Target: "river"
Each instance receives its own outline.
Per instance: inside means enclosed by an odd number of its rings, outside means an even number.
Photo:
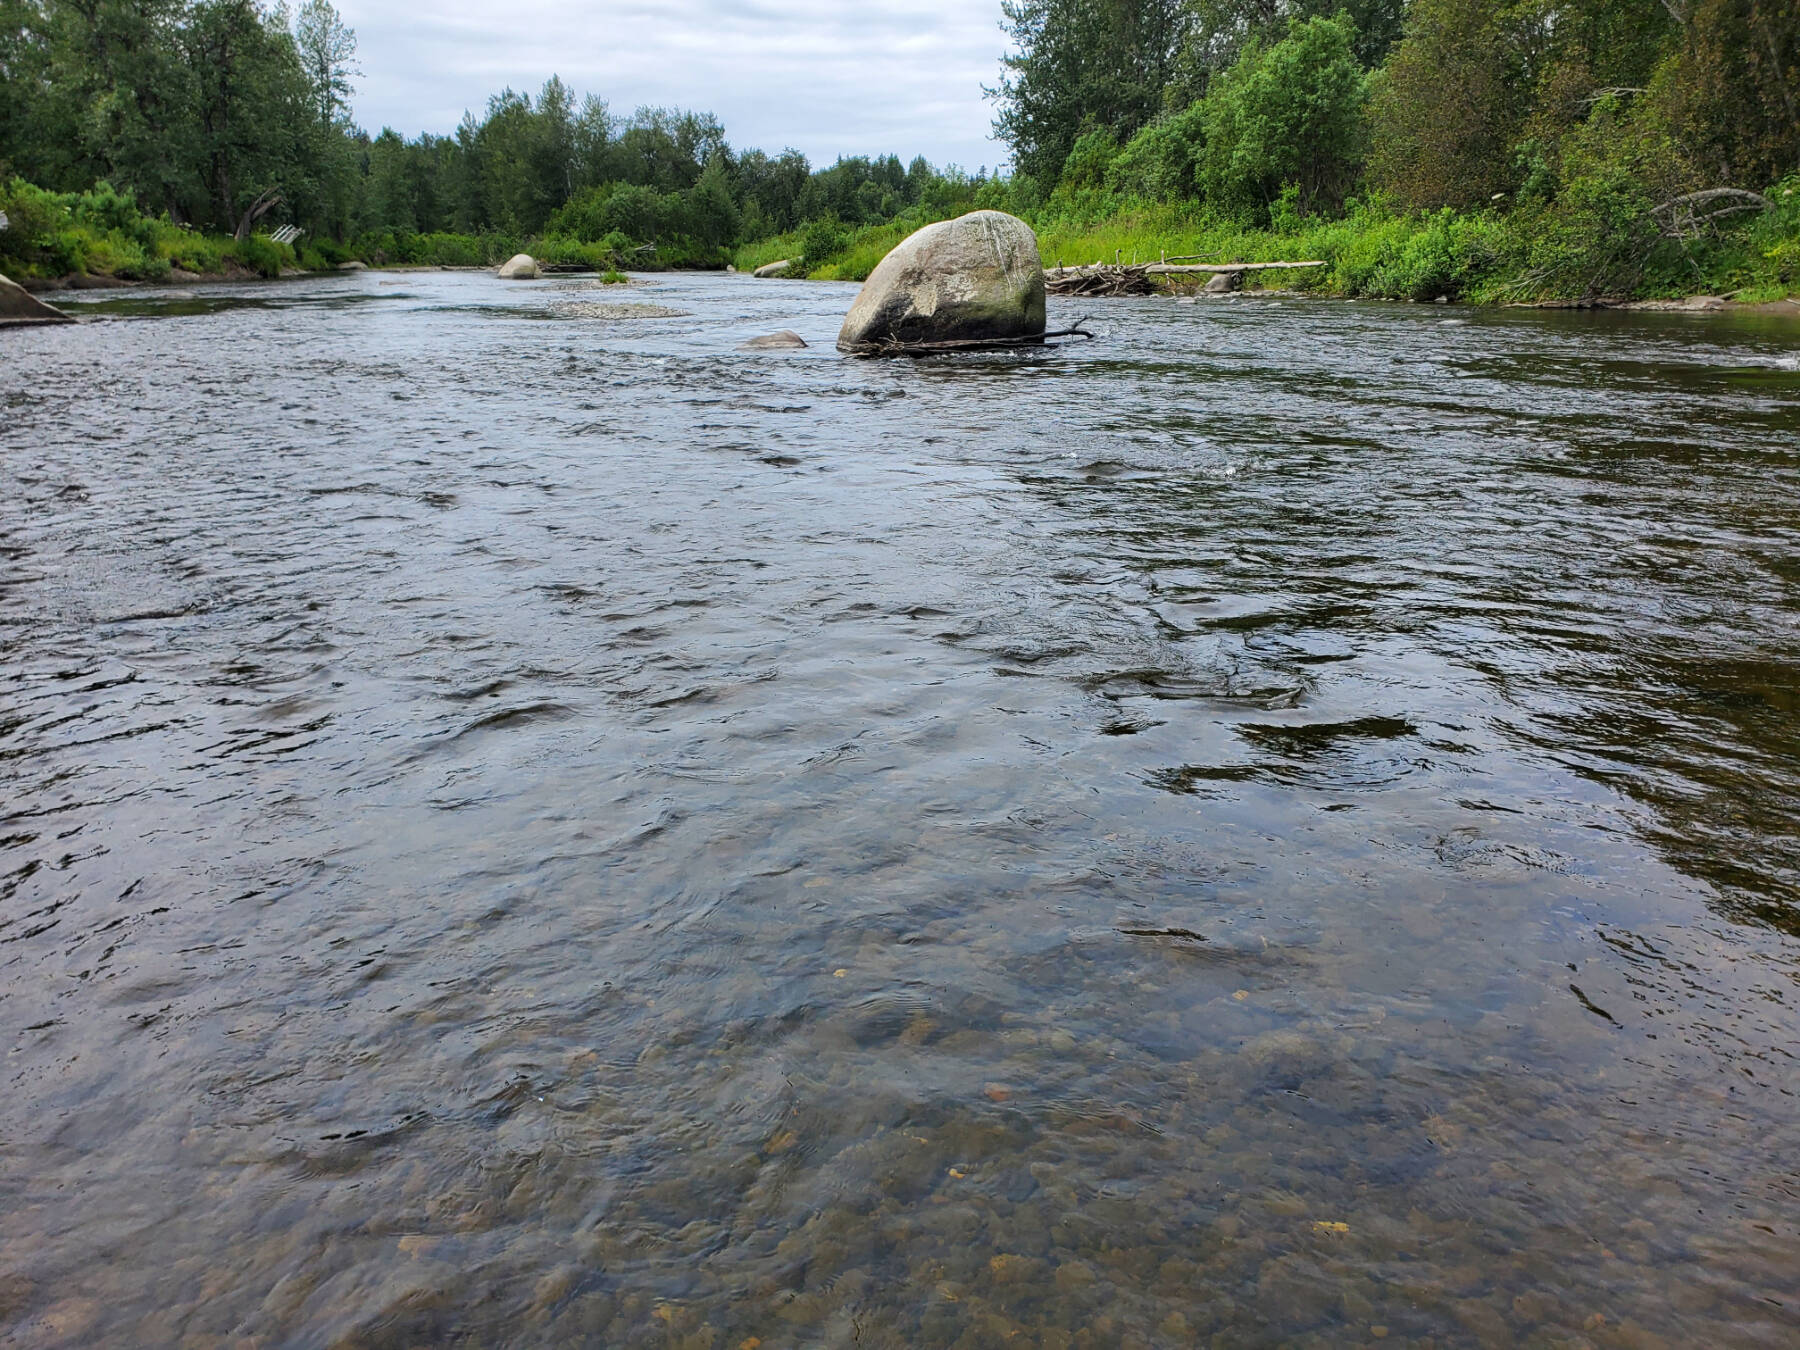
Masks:
[[[0,1342],[33,1346],[637,1345],[679,1347],[1780,1346],[1800,1335],[1800,325],[1737,315],[1545,313],[1279,299],[1052,301],[1052,327],[1086,314],[1097,339],[1044,351],[906,361],[845,360],[830,345],[855,287],[693,275],[508,284],[478,273],[370,274],[82,299],[82,326],[0,333],[0,1027]],[[787,326],[809,350],[741,353],[738,342]]]

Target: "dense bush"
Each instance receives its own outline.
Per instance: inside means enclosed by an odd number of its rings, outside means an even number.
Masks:
[[[1367,80],[1354,54],[1352,24],[1343,17],[1297,21],[1283,39],[1264,51],[1251,47],[1204,102],[1204,147],[1199,151],[1201,187],[1217,211],[1264,221],[1285,187],[1295,189],[1294,205],[1301,215],[1340,209],[1357,179],[1363,148]]]
[[[800,233],[800,252],[807,269],[815,269],[823,266],[845,250],[851,238],[834,213],[809,221]]]
[[[1207,104],[1197,100],[1184,109],[1156,119],[1140,130],[1120,151],[1108,169],[1108,186],[1127,197],[1164,201],[1190,200],[1198,196],[1200,163],[1206,147]]]

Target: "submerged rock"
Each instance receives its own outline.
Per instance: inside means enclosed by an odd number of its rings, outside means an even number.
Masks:
[[[7,277],[0,275],[0,325],[44,323],[69,323],[75,321],[72,317],[39,300]]]
[[[926,343],[1028,340],[1043,336],[1046,326],[1045,282],[1034,233],[1025,222],[999,211],[979,211],[924,227],[900,243],[872,272],[845,320],[837,342],[840,351],[868,353]]]
[[[792,265],[792,259],[785,259],[769,263],[755,269],[752,275],[756,278],[765,279],[785,276]]]
[[[775,333],[758,336],[741,344],[740,350],[768,350],[805,348],[809,345],[796,333],[791,330],[782,330]]]
[[[538,266],[532,256],[521,253],[512,257],[498,269],[498,276],[502,279],[536,279],[541,275]]]

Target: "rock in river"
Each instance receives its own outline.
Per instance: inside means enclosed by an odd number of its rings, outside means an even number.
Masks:
[[[0,326],[16,324],[75,322],[72,317],[40,301],[4,275],[0,275]]]
[[[785,276],[791,267],[792,259],[784,259],[769,263],[755,269],[752,274],[754,278],[765,279]]]
[[[740,350],[804,349],[808,345],[801,336],[790,329],[752,338],[740,345]]]
[[[1005,213],[983,210],[925,227],[901,242],[872,272],[844,322],[837,344],[840,350],[855,353],[877,352],[919,344],[955,341],[1029,340],[1044,335],[1046,324],[1045,284],[1034,233],[1026,223]]]
[[[501,279],[537,279],[540,275],[538,266],[532,256],[521,253],[512,257],[499,268],[498,274]]]

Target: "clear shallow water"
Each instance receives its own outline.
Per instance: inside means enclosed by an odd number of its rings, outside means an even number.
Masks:
[[[854,288],[676,276],[604,293],[587,281],[376,275],[89,303],[117,321],[0,337],[0,1026],[0,1336],[22,1345],[1317,1346],[1789,1345],[1800,1335],[1800,730],[1800,329],[1742,318],[1497,313],[1283,301],[1069,302],[1103,337],[1048,353],[883,364],[840,360],[829,345]],[[586,304],[660,303],[688,317],[607,322]],[[736,342],[788,326],[810,351],[738,354]]]

